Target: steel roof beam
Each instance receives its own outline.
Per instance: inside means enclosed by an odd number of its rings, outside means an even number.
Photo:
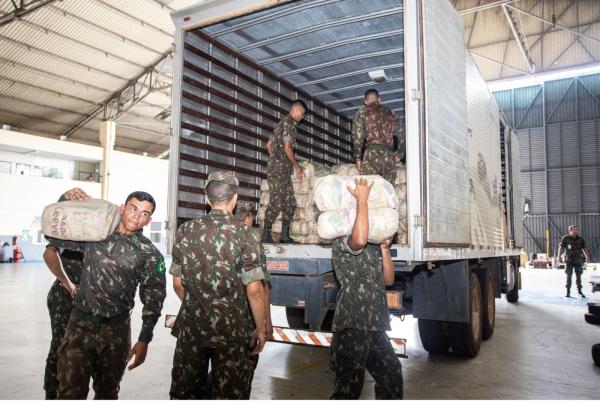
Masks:
[[[389,16],[401,13],[403,9],[402,7],[396,7],[384,10],[363,15],[353,16],[337,20],[333,20],[288,33],[273,37],[270,37],[263,40],[254,42],[246,46],[240,47],[235,51],[243,52],[275,43],[318,31],[326,29],[355,23],[367,20]]]
[[[393,64],[382,66],[376,66],[346,73],[323,78],[317,79],[296,84],[298,87],[313,85],[334,80],[341,79],[370,72],[370,71],[378,69],[388,69],[403,68],[405,64],[402,63],[398,64]]]
[[[42,90],[49,93],[55,94],[59,97],[66,97],[81,102],[88,103],[93,105],[97,105],[97,103],[91,100],[89,100],[72,95],[61,92],[51,89],[16,80],[0,75],[0,80],[1,80],[22,86],[31,88],[35,90]]]
[[[104,120],[115,120],[130,109],[138,102],[154,91],[154,87],[161,85],[158,80],[160,76],[160,66],[172,53],[171,49],[162,55],[150,65],[139,75],[131,80],[123,87],[110,96],[95,109],[87,114],[84,118],[70,126],[63,134],[68,136],[102,112]],[[159,69],[158,73],[154,72]]]
[[[468,8],[467,9],[457,10],[459,15],[464,15],[472,13],[486,10],[518,1],[519,0],[501,0],[497,1],[494,1],[489,3]]]
[[[530,75],[530,73],[521,69],[512,66],[498,61],[488,57],[484,56],[473,51],[470,51],[471,55],[482,59],[500,66],[528,75]]]
[[[27,3],[23,0],[21,0],[18,6],[13,0],[12,2],[14,10],[0,17],[0,27],[8,24],[15,20],[18,20],[27,15],[57,0],[34,0]]]
[[[390,37],[403,34],[404,29],[398,29],[380,33],[372,34],[340,40],[310,48],[290,53],[276,57],[258,61],[259,64],[264,65],[269,65],[273,63],[294,58],[301,56],[326,50],[335,47],[352,44],[364,41],[371,41]]]
[[[117,7],[108,4],[101,0],[93,0],[105,7],[134,21],[138,22],[143,27],[148,27],[155,31],[160,33],[166,36],[171,40],[172,40],[174,32],[168,32],[158,27],[148,23],[143,20],[132,15],[122,10]]]
[[[512,11],[505,5],[501,5],[502,8],[510,28],[516,41],[520,51],[528,67],[529,71],[533,74],[535,71],[535,64],[532,59],[525,35],[521,32],[520,28]]]
[[[380,51],[362,54],[349,57],[341,58],[326,62],[310,66],[298,68],[278,75],[284,77],[295,74],[308,71],[337,65],[358,60],[377,57],[382,56],[386,56],[394,54],[399,54],[403,52],[403,48],[397,48],[393,49],[385,50]]]
[[[306,4],[301,4],[296,6],[292,6],[263,16],[258,18],[254,18],[231,27],[227,27],[223,29],[211,34],[211,36],[216,37],[220,36],[243,29],[282,17],[316,7],[344,1],[345,0],[322,0]]]

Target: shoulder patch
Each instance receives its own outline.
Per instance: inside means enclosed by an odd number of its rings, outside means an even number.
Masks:
[[[166,268],[165,264],[164,259],[161,258],[160,262],[157,265],[157,272],[162,275],[163,274],[165,273],[166,269]]]

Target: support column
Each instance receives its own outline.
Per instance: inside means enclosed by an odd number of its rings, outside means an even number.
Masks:
[[[101,192],[101,198],[107,201],[109,189],[110,179],[111,158],[114,147],[116,134],[116,122],[109,120],[107,121],[101,121],[99,129],[100,131],[100,142],[103,149],[103,155],[101,165],[101,181],[102,185]]]

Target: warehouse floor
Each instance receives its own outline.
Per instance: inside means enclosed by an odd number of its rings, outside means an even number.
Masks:
[[[600,369],[594,366],[590,354],[591,344],[600,342],[600,328],[585,323],[583,316],[586,310],[584,299],[564,299],[564,272],[559,270],[540,270],[526,269],[522,271],[523,285],[520,304],[509,304],[503,299],[497,300],[496,330],[492,338],[484,343],[477,358],[468,360],[448,355],[431,357],[421,348],[415,319],[393,320],[394,335],[408,339],[408,359],[402,359],[405,395],[406,399],[597,399]],[[0,264],[0,319],[4,328],[0,337],[0,399],[41,399],[44,395],[42,388],[45,359],[50,340],[50,324],[45,302],[52,278],[43,263],[28,263],[18,265]],[[261,357],[253,384],[252,399],[326,399],[331,389],[333,378],[328,366],[328,350],[268,343]],[[141,367],[125,374],[120,395],[122,399],[168,399],[171,365],[175,340],[163,326],[162,318],[155,331],[155,340],[151,343],[147,360]],[[180,305],[170,286],[164,312],[175,314]],[[590,294],[588,282],[590,274],[600,274],[599,270],[584,273],[584,291],[600,303],[600,293]],[[134,337],[140,325],[141,303],[137,299],[133,322]],[[285,314],[282,308],[273,308],[274,324],[285,325]],[[368,375],[362,398],[374,398],[372,379]]]

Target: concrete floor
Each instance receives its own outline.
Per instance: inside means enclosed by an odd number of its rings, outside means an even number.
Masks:
[[[600,329],[585,323],[583,316],[586,310],[584,300],[563,298],[564,271],[523,269],[523,287],[520,304],[509,304],[503,299],[497,300],[496,328],[493,337],[484,343],[477,358],[467,360],[448,355],[431,357],[422,349],[415,319],[408,317],[403,321],[393,319],[394,336],[408,339],[408,359],[402,359],[405,395],[406,399],[597,399],[600,395],[600,368],[594,366],[590,354],[591,344],[600,342]],[[17,265],[0,264],[0,318],[3,328],[0,337],[0,399],[41,399],[45,359],[50,340],[50,326],[45,301],[53,278],[42,263],[28,263]],[[254,379],[252,399],[327,399],[334,379],[328,367],[328,350],[269,343],[262,354]],[[145,364],[125,374],[120,395],[121,399],[167,399],[170,382],[170,373],[175,340],[160,320]],[[176,314],[179,303],[168,282],[169,292],[163,313]],[[367,375],[362,399],[374,399],[373,380]],[[141,306],[138,299],[132,321],[134,337],[139,331]],[[273,308],[274,325],[287,325],[283,308]],[[589,296],[600,302],[600,293],[591,295],[587,281],[590,274],[600,274],[600,266],[597,271],[584,273],[584,289]]]

